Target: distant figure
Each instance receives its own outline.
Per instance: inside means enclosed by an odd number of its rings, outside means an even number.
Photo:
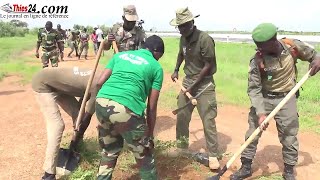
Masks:
[[[71,31],[70,35],[68,39],[69,46],[71,49],[71,50],[68,55],[68,58],[72,58],[71,55],[75,49],[76,53],[77,58],[78,56],[78,43],[79,37],[78,39],[79,31],[74,30],[76,31]]]
[[[38,33],[38,37],[36,51],[36,57],[39,58],[39,49],[41,44],[44,53],[43,54],[41,58],[42,59],[43,67],[44,68],[48,67],[49,61],[50,59],[51,63],[51,67],[58,67],[58,57],[59,53],[57,49],[58,47],[60,52],[64,52],[63,51],[62,37],[58,31],[53,29],[53,25],[51,21],[47,21],[45,25],[45,28],[40,28]]]
[[[60,34],[62,38],[62,41],[61,41],[63,45],[62,46],[62,51],[59,51],[60,55],[61,61],[65,61],[63,60],[64,56],[64,44],[67,37],[66,32],[65,30],[61,29],[61,25],[59,23],[57,26],[57,30]]]
[[[78,59],[80,59],[83,49],[84,51],[84,55],[86,60],[87,60],[87,56],[89,45],[89,34],[87,33],[87,29],[85,28],[84,27],[83,32],[81,32],[79,36],[80,40],[80,50],[79,54]]]
[[[97,39],[97,43],[98,49],[100,46],[100,45],[104,38],[104,36],[103,32],[100,28],[100,26],[98,26],[98,28],[96,30]]]
[[[93,43],[94,51],[96,56],[98,49],[97,40],[97,36],[95,30],[94,30],[91,35],[91,39]]]

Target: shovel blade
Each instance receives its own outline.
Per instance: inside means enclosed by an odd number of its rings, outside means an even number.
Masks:
[[[64,175],[68,175],[78,167],[80,159],[80,154],[76,152],[72,151],[71,151],[68,149],[66,149],[60,148],[58,156],[58,160],[56,170],[57,170],[57,174]]]
[[[220,176],[218,175],[214,175],[216,176],[213,176],[209,178],[206,179],[208,180],[219,180],[220,178]]]

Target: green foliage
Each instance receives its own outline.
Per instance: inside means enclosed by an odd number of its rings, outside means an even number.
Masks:
[[[0,38],[3,37],[12,37],[16,36],[23,37],[29,32],[29,29],[27,27],[27,23],[17,20],[13,20],[9,22],[4,22],[0,20]]]

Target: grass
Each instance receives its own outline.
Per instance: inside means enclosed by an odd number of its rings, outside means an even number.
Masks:
[[[40,66],[34,66],[26,63],[28,62],[35,61],[35,58],[28,56],[23,54],[23,51],[31,50],[36,47],[36,43],[37,37],[33,35],[27,35],[24,37],[17,37],[5,38],[1,38],[0,45],[0,80],[6,76],[10,74],[14,74],[22,76],[23,82],[25,83],[29,82],[33,74],[40,69]]]
[[[249,107],[250,102],[246,92],[247,88],[248,65],[251,57],[253,56],[255,48],[253,44],[233,43],[224,43],[216,42],[216,51],[218,70],[214,77],[215,79],[218,102],[219,105],[226,104],[231,104],[247,108]],[[34,72],[38,71],[42,67],[29,65],[28,62],[36,60],[31,55],[27,56],[23,55],[22,51],[34,49],[35,45],[36,37],[29,35],[23,38],[2,38],[0,42],[0,79],[9,74],[18,74],[22,75],[25,82],[29,82]],[[300,123],[302,131],[312,131],[320,134],[320,123],[318,113],[320,110],[320,97],[319,92],[320,84],[318,79],[320,75],[316,75],[308,80],[303,86],[300,97],[298,101],[298,106],[300,118]],[[96,138],[86,139],[81,148],[83,158],[78,170],[73,173],[68,179],[95,179],[100,158],[98,145]],[[159,61],[165,72],[171,74],[175,66],[178,49],[179,38],[164,38],[166,51],[164,55]],[[203,171],[200,165],[187,159],[167,159],[159,156],[158,166],[164,170],[169,167],[172,170],[183,172],[181,164],[190,164],[191,168],[196,172],[200,172],[203,174],[210,172]],[[173,110],[176,106],[176,97],[178,92],[173,88],[177,85],[167,81],[167,87],[161,94],[159,102],[159,107],[165,110]],[[132,155],[129,151],[124,151],[118,159],[122,162],[116,167],[120,177],[130,175],[138,173],[134,165],[134,159]],[[162,142],[156,142],[156,154],[168,148],[173,146],[174,142]],[[299,76],[299,80],[307,71],[308,63],[298,62]],[[112,51],[105,52],[101,59],[100,64],[106,65],[112,55]],[[269,177],[261,177],[258,179],[279,179],[279,175],[273,175]],[[171,174],[162,179],[168,179],[175,177],[179,178],[178,174]],[[180,71],[179,78],[183,77],[183,63]],[[320,50],[318,45],[316,50]]]

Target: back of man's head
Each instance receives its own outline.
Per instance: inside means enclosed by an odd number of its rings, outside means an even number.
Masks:
[[[153,36],[148,37],[145,42],[144,44],[144,48],[147,49],[148,49],[153,52],[157,52],[164,53],[165,49],[164,47],[164,43],[161,37],[160,37],[156,35],[151,35]]]

